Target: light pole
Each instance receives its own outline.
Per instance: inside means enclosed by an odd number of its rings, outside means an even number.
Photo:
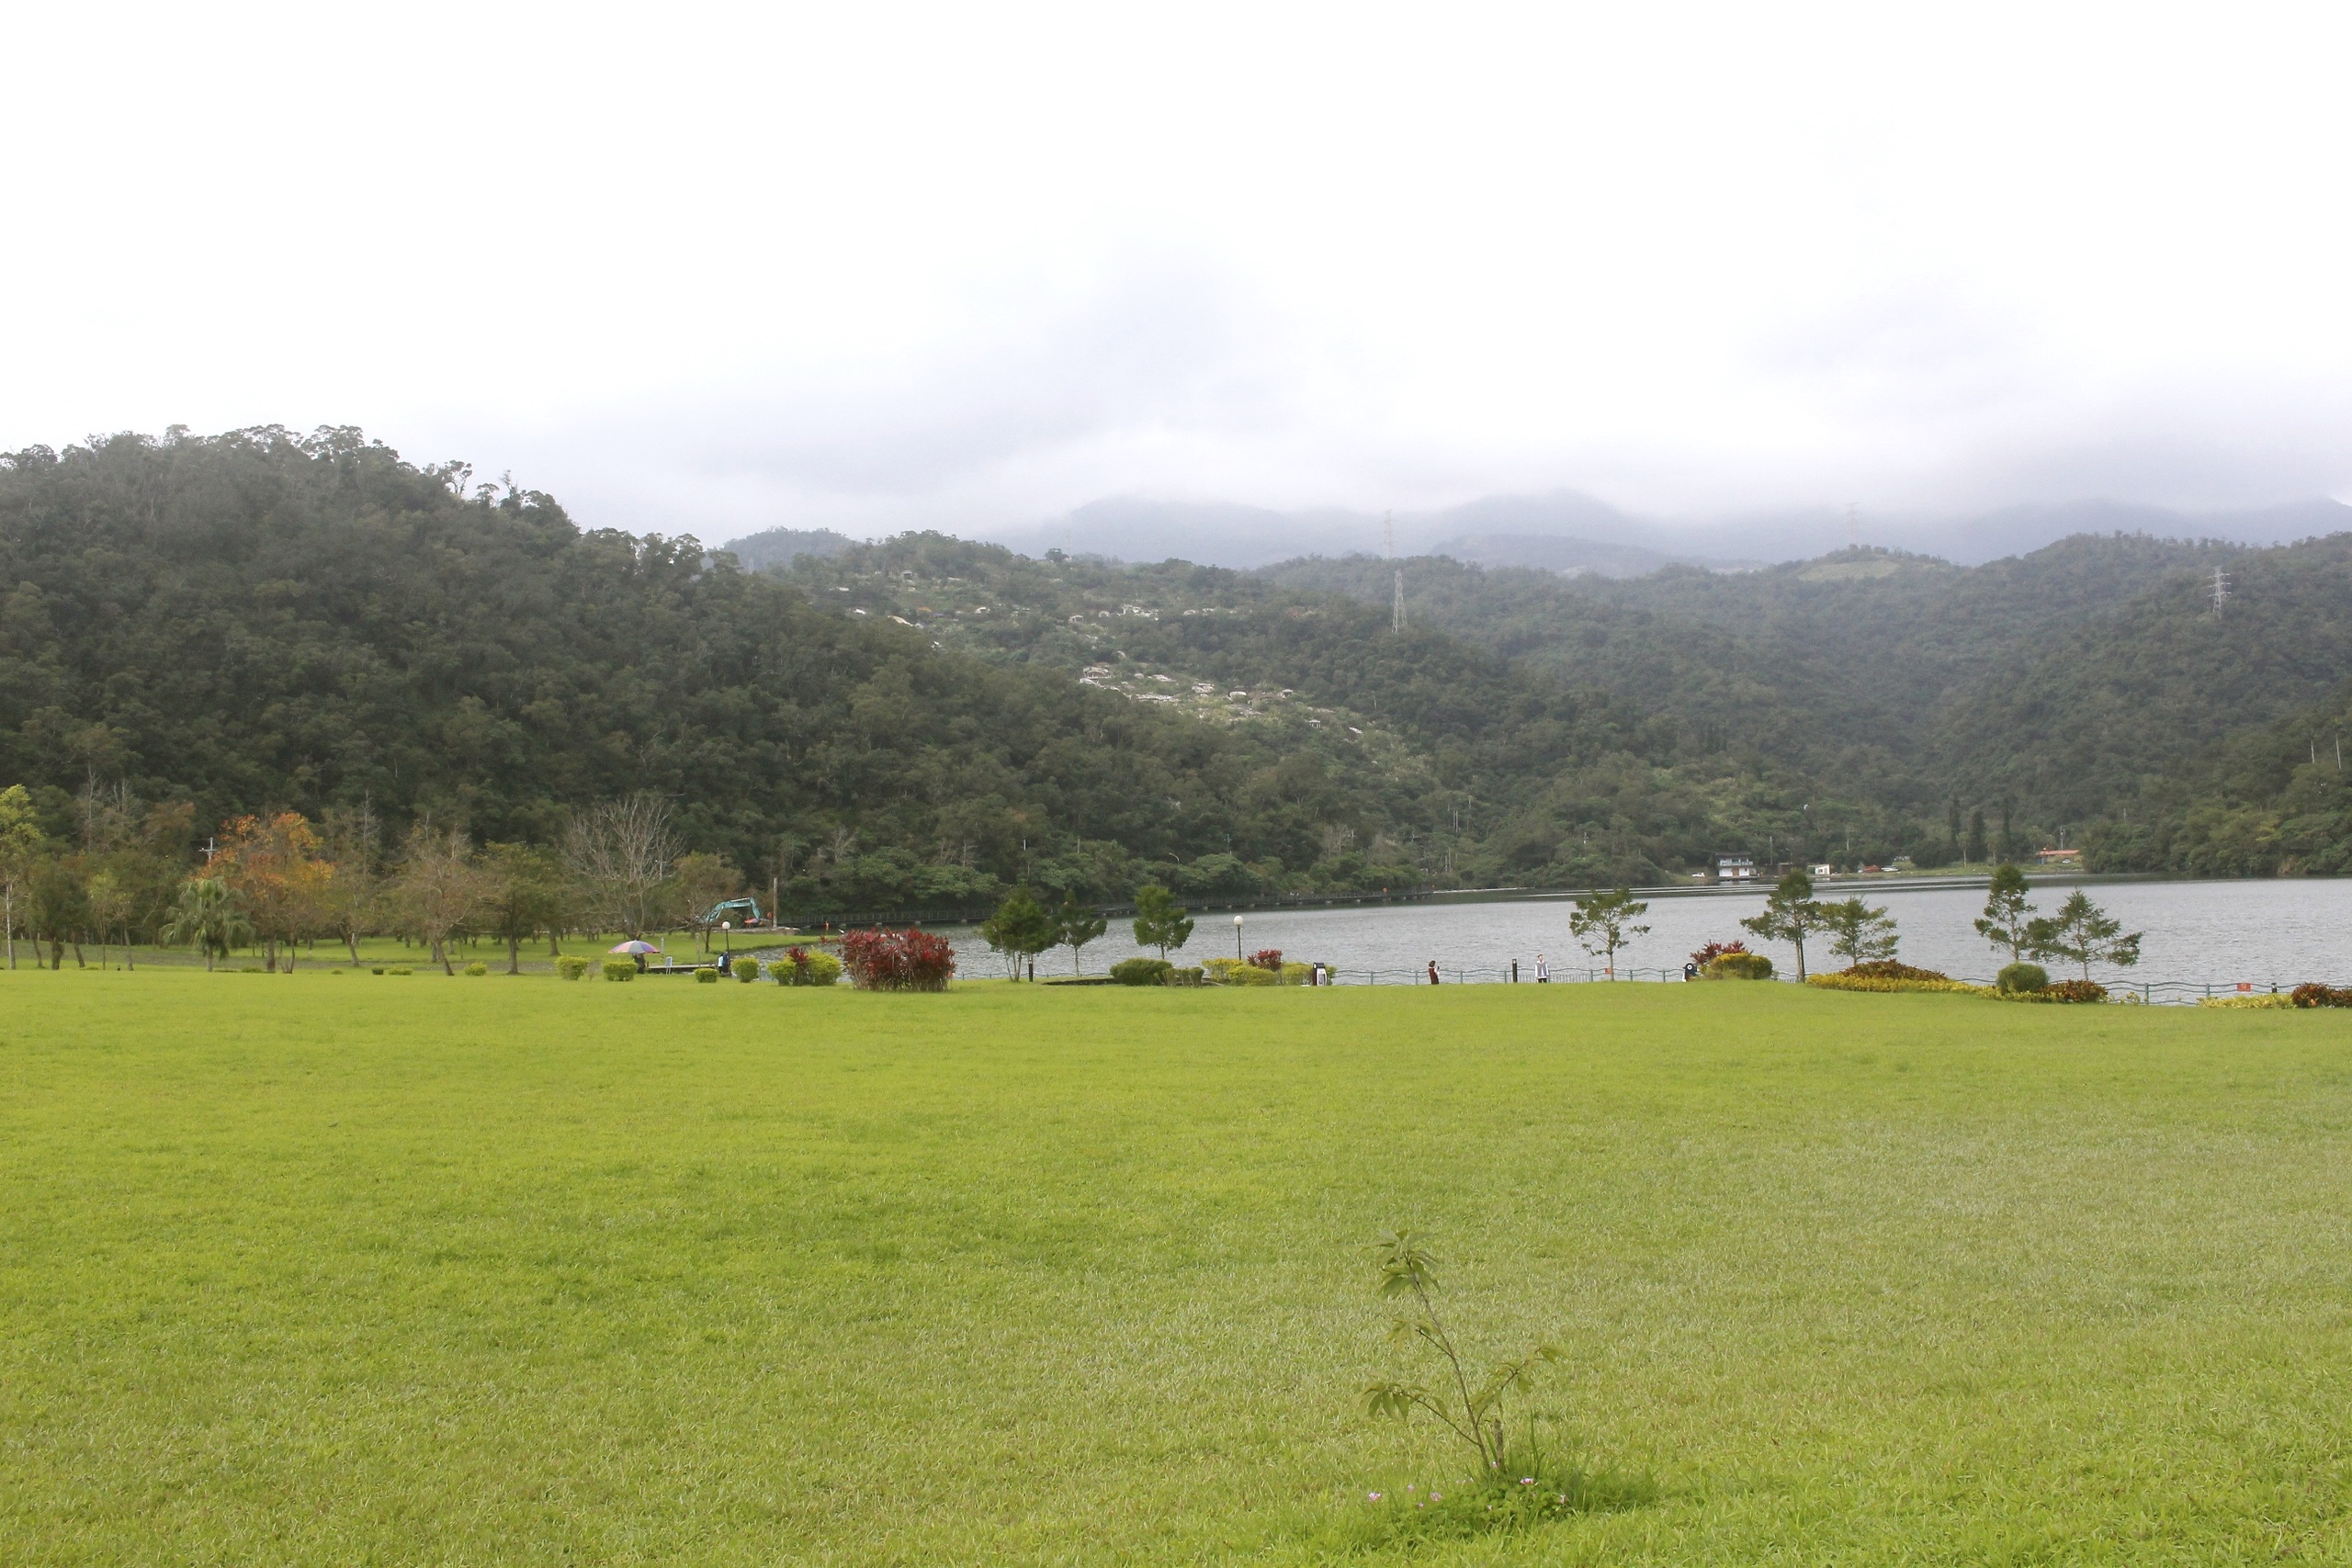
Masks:
[[[1236,915],[1233,921],[1235,929],[1237,963],[1243,959],[1242,947],[1242,931],[1244,918],[1240,915]]]
[[[722,954],[723,962],[731,955],[731,921],[722,921]]]

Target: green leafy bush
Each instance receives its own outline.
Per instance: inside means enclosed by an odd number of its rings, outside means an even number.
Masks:
[[[1708,962],[1702,971],[1702,977],[1709,980],[1770,980],[1774,976],[1773,965],[1769,956],[1746,951],[1721,953]]]
[[[2047,970],[2032,963],[2018,962],[2005,965],[1996,975],[1996,988],[2006,995],[2041,991],[2050,985]]]
[[[388,972],[386,966],[379,965],[371,967],[371,974],[375,976],[384,976]]]
[[[557,958],[555,967],[560,976],[566,981],[577,981],[591,968],[591,961],[587,958],[576,955],[564,955]]]
[[[632,982],[639,973],[635,964],[628,958],[607,957],[602,961],[600,967],[604,980],[614,982]]]
[[[717,984],[721,977],[719,970],[714,967],[698,967],[695,973],[695,984]]]
[[[787,950],[786,956],[769,964],[769,975],[780,984],[791,986],[831,986],[837,982],[842,971],[842,962],[835,955],[822,952],[810,952],[797,945]]]
[[[754,957],[748,955],[740,955],[731,960],[730,972],[737,980],[743,983],[751,983],[760,977],[761,963]]]
[[[2299,1005],[2291,994],[2271,993],[2258,993],[2201,998],[2197,1005],[2202,1008],[2264,1010],[2290,1009]]]
[[[1214,984],[1232,986],[1272,986],[1277,984],[1280,977],[1275,972],[1239,960],[1219,958],[1208,960],[1204,968]]]
[[[1117,983],[1124,986],[1163,986],[1170,983],[1175,967],[1164,959],[1135,957],[1113,964],[1109,975]]]
[[[487,964],[478,961],[468,964],[463,972],[467,976],[477,977],[486,976],[489,972]]]
[[[1205,984],[1205,972],[1202,966],[1189,966],[1175,970],[1169,983],[1180,986],[1198,987]]]

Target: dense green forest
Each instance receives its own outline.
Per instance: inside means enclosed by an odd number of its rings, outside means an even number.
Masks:
[[[2346,869],[2335,744],[2352,671],[2352,536],[2270,548],[2092,536],[1975,569],[1871,549],[1736,574],[1676,567],[1625,581],[1422,560],[1306,559],[1257,572],[1022,555],[930,533],[865,544],[779,530],[737,556],[693,539],[581,529],[543,492],[475,483],[463,465],[415,466],[355,431],[264,428],[208,438],[125,436],[0,458],[0,782],[28,785],[48,843],[188,854],[232,818],[297,811],[388,856],[420,822],[483,844],[556,846],[579,813],[626,798],[666,801],[677,849],[785,897],[792,913],[978,907],[1019,882],[1111,899],[1154,877],[1196,897],[1438,885],[1571,886],[1661,880],[1726,851],[1861,863],[1976,862],[2072,835],[2101,866],[2249,874]],[[1387,602],[1401,564],[1409,625],[1393,629]],[[2218,615],[2206,594],[2217,565],[2233,586]]]
[[[1870,548],[1751,572],[1711,573],[1677,567],[1629,581],[1477,569],[1442,559],[1403,562],[1411,616],[1676,722],[1701,743],[1817,781],[1817,792],[1860,798],[1910,822],[1904,843],[1926,863],[1961,858],[1976,814],[2010,820],[2013,849],[2054,841],[2064,829],[2109,869],[2220,869],[2213,854],[2172,847],[2188,811],[2256,786],[2243,760],[2268,730],[2329,700],[2352,671],[2352,535],[2267,549],[2133,536],[2076,536],[2029,555],[1970,569]],[[1305,560],[1268,570],[1269,580],[1385,603],[1399,562]],[[2308,845],[2231,862],[2243,871],[2322,866],[2326,853]],[[2230,595],[2217,613],[2210,595],[2215,569],[2227,572]]]
[[[211,438],[122,436],[60,453],[34,448],[0,462],[0,778],[30,785],[52,841],[85,836],[95,801],[188,804],[192,836],[241,814],[367,812],[388,845],[422,819],[496,842],[552,844],[580,807],[647,792],[672,801],[681,848],[716,853],[803,911],[967,906],[1021,880],[1117,897],[1148,875],[1191,892],[1240,895],[1458,876],[1498,806],[1620,746],[1630,716],[1440,633],[1386,639],[1380,617],[1334,597],[1275,606],[1264,587],[1226,576],[1232,615],[1181,622],[1223,680],[1271,660],[1295,687],[1319,673],[1371,723],[1329,720],[1270,690],[1262,717],[1220,724],[1091,683],[1051,663],[989,657],[1001,639],[1035,637],[1080,647],[1049,582],[998,609],[986,637],[947,639],[850,595],[742,570],[694,540],[579,530],[544,493],[468,483],[461,466],[415,467],[355,432],[261,429]]]

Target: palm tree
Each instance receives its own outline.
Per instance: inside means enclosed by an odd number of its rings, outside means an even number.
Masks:
[[[224,958],[234,944],[252,940],[254,930],[237,907],[230,886],[219,879],[193,878],[184,884],[171,918],[161,933],[168,943],[195,942],[203,952],[208,971],[211,971],[216,953]]]

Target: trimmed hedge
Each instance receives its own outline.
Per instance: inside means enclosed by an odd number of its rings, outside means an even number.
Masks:
[[[2263,993],[2204,998],[2199,999],[2197,1006],[2207,1008],[2247,1010],[2285,1010],[2306,1004],[2298,1004],[2290,993]]]
[[[789,949],[785,958],[770,963],[768,975],[782,986],[831,986],[837,982],[842,971],[842,959],[829,953],[813,952],[796,946]]]
[[[1952,977],[1943,973],[1905,964],[1893,960],[1880,960],[1851,965],[1840,973],[1851,977],[1917,981],[1950,982]]]
[[[605,980],[614,982],[631,982],[637,977],[638,970],[634,962],[628,958],[608,957],[601,962],[601,973]]]
[[[1996,989],[2009,995],[2041,991],[2050,985],[2049,973],[2039,964],[2018,962],[2002,967],[1996,978]]]
[[[1768,955],[1742,951],[1720,953],[1707,962],[1701,971],[1702,978],[1709,980],[1770,980],[1775,976],[1772,962]]]
[[[1916,980],[1834,973],[1809,976],[1805,984],[1817,988],[1875,993],[1916,992],[1953,993],[1989,996],[1998,994],[1991,988],[1949,979]]]
[[[750,955],[740,955],[731,960],[730,972],[739,982],[750,983],[759,979],[762,966],[759,960]]]
[[[717,984],[721,977],[719,970],[714,967],[698,967],[695,972],[695,983],[699,984]]]
[[[557,958],[555,967],[560,976],[566,981],[577,981],[586,974],[592,965],[592,961],[585,957],[575,955],[563,955]]]
[[[1125,986],[1163,986],[1171,984],[1175,966],[1165,959],[1136,957],[1118,962],[1111,967],[1110,976],[1115,983]]]

